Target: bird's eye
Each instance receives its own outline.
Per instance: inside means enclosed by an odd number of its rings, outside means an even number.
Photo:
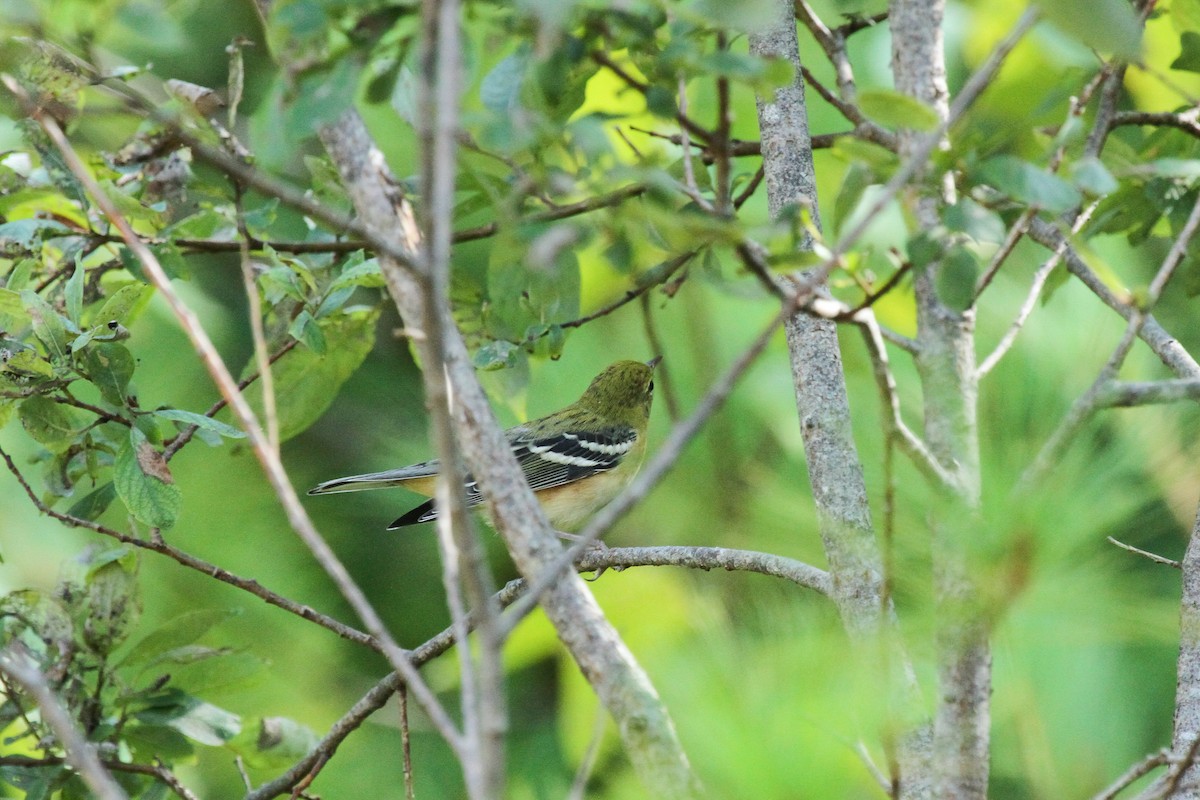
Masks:
[[[649,392],[653,392],[655,387],[654,381],[652,379],[649,384],[648,389]]]

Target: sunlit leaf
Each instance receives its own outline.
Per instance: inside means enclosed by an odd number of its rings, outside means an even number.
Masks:
[[[938,127],[940,119],[936,111],[915,98],[897,91],[884,89],[870,89],[859,92],[858,101],[864,113],[877,122],[891,129],[906,128],[921,131],[932,131]]]

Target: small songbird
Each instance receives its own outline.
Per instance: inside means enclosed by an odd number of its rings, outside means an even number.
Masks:
[[[597,375],[577,402],[551,414],[504,431],[525,477],[555,530],[566,532],[578,529],[597,511],[609,503],[630,482],[640,468],[645,453],[647,429],[654,387],[653,371],[661,356],[648,362],[618,361]],[[432,498],[440,462],[432,460],[397,469],[339,478],[322,483],[307,492],[312,495],[400,486]],[[435,519],[439,515],[432,499],[401,516],[389,526],[390,530]],[[483,497],[473,477],[468,474],[465,489],[468,508],[481,504]]]

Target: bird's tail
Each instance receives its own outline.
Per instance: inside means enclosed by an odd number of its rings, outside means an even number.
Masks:
[[[314,495],[356,491],[403,486],[420,492],[423,487],[415,486],[414,483],[424,483],[419,479],[432,479],[437,473],[437,462],[425,462],[424,463],[386,471],[342,477],[323,482],[310,489],[307,494]]]

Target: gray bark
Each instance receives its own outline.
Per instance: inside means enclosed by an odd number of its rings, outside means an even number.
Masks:
[[[860,658],[876,657],[882,662],[887,682],[908,720],[916,719],[920,698],[911,667],[896,634],[891,608],[884,608],[882,558],[873,530],[862,466],[853,438],[848,398],[835,322],[798,312],[787,321],[786,330],[795,393],[810,482],[818,515],[819,530],[828,560],[833,599]],[[779,0],[777,22],[766,30],[750,35],[750,49],[753,54],[788,59],[795,67],[795,81],[777,90],[772,98],[757,97],[758,118],[769,209],[774,217],[793,204],[807,207],[818,230],[820,225],[813,159],[792,1]],[[900,797],[927,797],[930,733],[926,723],[919,723],[905,731],[898,748],[899,775],[893,775]]]
[[[956,478],[957,493],[932,514],[935,601],[938,609],[937,643],[939,692],[934,729],[934,791],[938,797],[981,798],[987,797],[991,677],[991,657],[986,626],[972,603],[975,593],[961,543],[978,511],[980,485],[977,425],[977,398],[973,310],[960,313],[942,304],[936,292],[939,264],[932,264],[915,277],[918,320],[916,363],[923,387],[925,431],[930,450]],[[944,120],[949,113],[941,26],[945,0],[893,0],[888,8],[892,36],[892,66],[897,89],[933,107]],[[912,201],[919,224],[929,231],[939,222],[939,199],[926,195]],[[906,131],[901,138],[901,152],[912,153],[918,136]],[[949,200],[953,187],[943,180],[943,189]]]

